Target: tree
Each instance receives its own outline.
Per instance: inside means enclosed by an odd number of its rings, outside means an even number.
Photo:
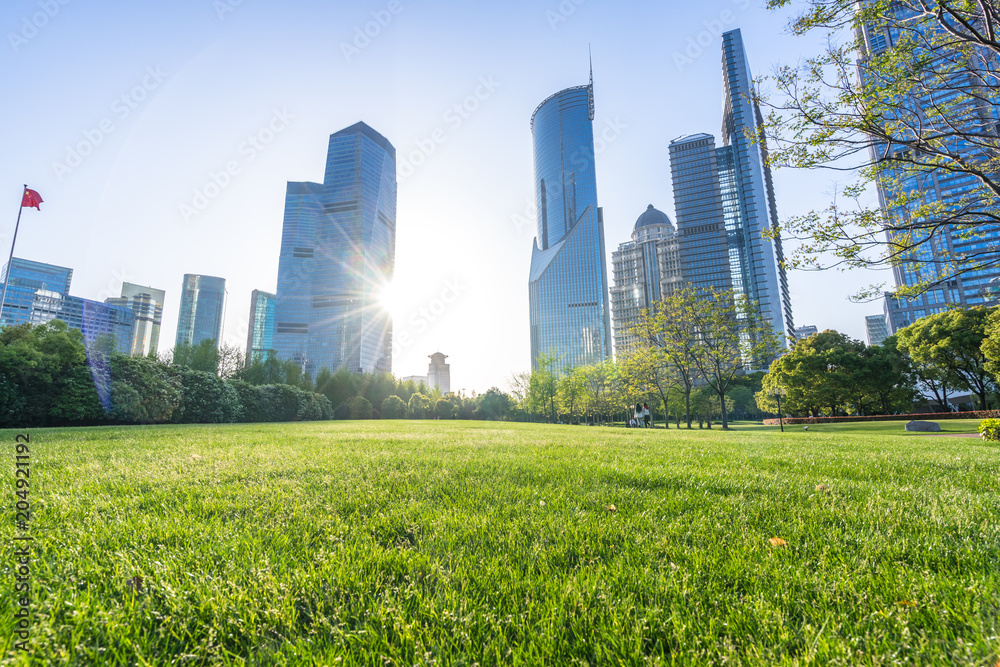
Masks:
[[[651,346],[647,342],[629,349],[620,356],[619,369],[627,389],[636,394],[645,396],[654,395],[658,396],[664,411],[665,426],[669,429],[669,396],[672,389],[676,388],[681,384],[674,368],[669,364],[667,356],[661,348]]]
[[[220,352],[217,341],[213,339],[207,339],[193,345],[183,343],[173,348],[171,364],[176,367],[181,367],[196,371],[206,372],[214,374],[219,374]]]
[[[593,423],[598,423],[606,418],[610,418],[614,409],[614,384],[616,380],[615,366],[610,360],[577,368],[583,380],[584,394],[584,407]]]
[[[348,404],[350,408],[350,419],[355,420],[368,420],[372,418],[372,403],[362,396],[355,396],[350,400]]]
[[[406,415],[407,405],[399,396],[391,395],[382,401],[380,409],[382,419],[403,419]]]
[[[983,345],[987,337],[987,323],[994,309],[974,307],[970,308],[956,308],[919,319],[913,324],[897,332],[898,347],[910,357],[915,365],[937,375],[947,385],[971,391],[978,396],[981,409],[988,409],[987,395],[995,386],[987,370],[987,359],[983,351]]]
[[[512,400],[510,396],[495,387],[491,387],[482,397],[480,404],[480,414],[483,419],[492,421],[508,419],[512,406]]]
[[[828,207],[785,220],[784,231],[801,241],[798,251],[785,257],[788,266],[813,269],[906,267],[916,273],[898,293],[910,296],[962,274],[1000,266],[1000,252],[994,242],[958,252],[946,238],[950,233],[971,241],[995,233],[1000,219],[1000,177],[997,130],[991,108],[997,103],[1000,14],[995,0],[969,2],[962,0],[886,0],[863,2],[852,0],[813,0],[790,24],[791,31],[799,36],[816,31],[826,33],[826,50],[798,65],[779,67],[772,78],[779,94],[775,100],[759,93],[764,87],[756,86],[756,101],[768,111],[761,135],[768,143],[770,165],[833,170],[852,174],[853,181],[838,190]],[[962,177],[969,183],[963,196],[928,197],[940,180],[954,182]],[[885,208],[865,204],[861,198],[874,184],[880,187]],[[873,286],[857,296],[881,296],[881,286]],[[787,6],[791,0],[768,0],[771,9]]]
[[[852,367],[853,361],[861,355],[864,349],[864,344],[835,331],[827,330],[800,341],[786,354],[772,362],[768,373],[763,379],[762,390],[755,396],[760,410],[774,414],[778,411],[773,394],[776,389],[782,389],[787,393],[782,399],[782,409],[790,413],[817,416],[825,409],[832,417],[844,409],[849,400],[850,384],[849,371]]]
[[[460,400],[453,394],[449,394],[438,399],[434,404],[434,415],[440,419],[456,419],[460,410]]]
[[[528,387],[528,402],[532,407],[532,413],[547,414],[550,422],[557,421],[556,401],[558,382],[558,377],[555,370],[558,359],[554,353],[549,354],[541,353],[536,360],[536,368],[531,374]]]
[[[430,399],[421,393],[414,393],[410,398],[408,404],[407,412],[410,419],[425,419],[429,416],[431,409]]]
[[[573,369],[558,379],[557,388],[557,404],[560,415],[565,414],[568,421],[579,421],[579,415],[582,411],[582,407],[585,390],[585,378],[579,369]]]
[[[686,428],[691,429],[691,393],[699,377],[695,356],[698,344],[697,333],[690,317],[698,306],[699,298],[696,289],[687,287],[675,290],[653,305],[652,309],[643,311],[632,333],[650,348],[657,349],[670,369],[684,397]]]
[[[758,306],[744,296],[737,296],[730,290],[719,290],[712,287],[697,291],[699,298],[684,319],[691,324],[696,336],[693,360],[701,376],[718,396],[721,413],[722,429],[728,429],[728,418],[729,406],[724,397],[738,374],[752,368],[759,368],[773,358],[779,349],[779,340],[772,327],[760,318]]]

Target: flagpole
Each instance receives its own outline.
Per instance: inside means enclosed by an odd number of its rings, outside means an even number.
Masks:
[[[27,190],[27,184],[24,184],[21,201],[13,238],[9,259],[7,265],[7,273],[4,279],[4,286],[2,296],[0,296],[0,325],[2,325],[2,318],[6,295],[10,279],[10,274],[12,266],[12,262],[21,215],[23,211],[24,194]]]

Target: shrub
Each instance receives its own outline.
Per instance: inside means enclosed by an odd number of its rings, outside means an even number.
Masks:
[[[383,419],[402,419],[406,417],[407,405],[399,396],[391,395],[384,400],[381,405],[381,415]]]
[[[980,422],[979,431],[983,440],[997,442],[995,441],[1000,441],[1000,419],[987,419]]]
[[[350,410],[350,418],[357,420],[366,420],[372,418],[372,405],[367,399],[362,396],[356,396],[350,400],[349,404]]]

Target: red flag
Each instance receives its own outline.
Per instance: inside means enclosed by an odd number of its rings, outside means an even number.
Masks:
[[[22,200],[21,207],[33,207],[40,211],[40,204],[43,200],[37,191],[35,191],[29,188],[26,188]]]

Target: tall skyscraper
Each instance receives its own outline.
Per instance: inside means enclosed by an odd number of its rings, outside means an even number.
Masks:
[[[253,290],[249,318],[247,349],[247,361],[262,360],[270,353],[274,351],[275,316],[276,310],[276,295],[259,290]]]
[[[533,113],[530,124],[533,136],[537,223],[529,280],[530,345],[532,368],[537,369],[539,355],[554,355],[556,372],[602,361],[611,357],[610,315],[602,212],[597,201],[593,124],[594,112],[593,77],[590,84],[562,90],[542,102]]]
[[[732,270],[725,216],[723,210],[717,153],[714,136],[702,133],[678,138],[671,142],[669,149],[682,278],[693,287],[701,289],[713,287],[719,290],[733,290]]]
[[[157,352],[158,347],[165,291],[124,282],[121,297],[105,299],[107,304],[125,307],[132,311],[135,315],[135,324],[129,354],[142,356]]]
[[[734,258],[732,273],[734,291],[745,295],[758,304],[762,318],[771,324],[775,333],[783,340],[795,331],[783,253],[780,237],[766,238],[766,234],[779,228],[772,177],[767,162],[767,151],[761,131],[763,120],[759,109],[752,97],[752,79],[740,29],[723,33],[724,113],[722,127],[723,148],[718,151],[721,190],[730,255]]]
[[[111,336],[118,351],[126,354],[130,352],[136,318],[132,311],[125,307],[107,304],[68,295],[73,273],[72,269],[14,257],[11,262],[3,267],[0,283],[9,283],[3,310],[0,314],[0,326],[13,326],[26,323],[37,325],[59,320],[66,323],[70,327],[81,331],[88,346],[103,336]]]
[[[226,300],[226,279],[209,276],[186,274],[183,280],[180,308],[175,342],[175,346],[188,345],[197,345],[206,340],[215,340],[217,344],[221,344],[221,332]]]
[[[379,304],[379,292],[393,279],[397,193],[395,149],[387,139],[361,121],[330,136],[324,184],[288,182],[277,286],[274,346],[279,356],[299,363],[313,378],[323,367],[335,372],[342,369],[358,372],[391,371],[392,325],[388,312]]]
[[[1000,71],[1000,58],[986,49],[947,53],[941,48],[935,62],[923,70],[928,72],[927,86],[914,85],[909,96],[892,101],[896,118],[885,118],[885,122],[904,126],[918,121],[920,130],[910,138],[931,137],[927,151],[955,157],[940,160],[941,168],[926,168],[932,161],[918,155],[916,161],[926,166],[913,169],[911,147],[876,142],[870,147],[872,160],[880,165],[881,173],[877,183],[882,212],[894,231],[885,232],[891,242],[895,236],[902,244],[920,243],[892,267],[896,288],[922,287],[927,291],[910,298],[887,292],[884,305],[888,334],[893,334],[923,317],[959,306],[996,305],[1000,299],[1000,228],[983,193],[983,183],[969,170],[951,170],[950,159],[960,160],[973,169],[996,172],[996,136],[1000,135],[1000,95],[995,84]],[[861,54],[862,60],[882,54],[888,46],[940,28],[917,20],[913,10],[904,3],[893,3],[900,24],[908,19],[904,35],[899,27],[864,25],[862,30],[865,52]],[[965,267],[981,267],[955,276],[956,259],[965,257]],[[928,42],[942,36],[927,34]],[[871,70],[861,66],[862,78]],[[952,65],[941,65],[950,56]]]
[[[622,243],[612,255],[612,270],[614,283],[611,289],[611,304],[616,354],[620,354],[637,342],[630,332],[638,323],[643,309],[649,309],[682,282],[679,241],[673,224],[667,215],[650,205],[636,221],[630,242]]]

